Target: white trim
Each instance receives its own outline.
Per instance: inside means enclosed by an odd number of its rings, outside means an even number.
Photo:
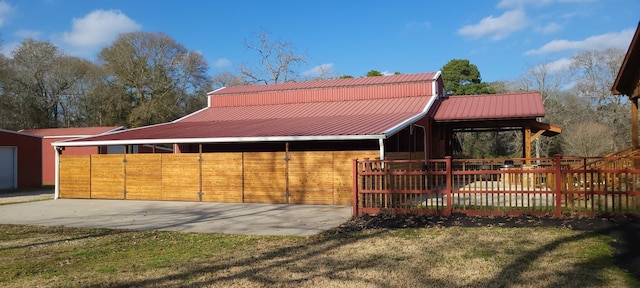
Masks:
[[[10,133],[11,134],[27,136],[27,137],[44,138],[41,136],[32,134],[24,132],[19,132],[24,130],[17,131],[2,129],[0,127],[0,132]]]
[[[86,146],[130,145],[141,144],[177,144],[200,143],[218,143],[241,142],[249,142],[302,141],[319,141],[342,140],[364,140],[387,139],[386,135],[381,134],[379,135],[338,135],[316,136],[276,136],[254,137],[237,137],[215,138],[179,138],[157,139],[142,139],[120,140],[85,141],[75,141],[71,142],[63,141],[59,141],[51,143],[52,146],[59,147]]]
[[[170,122],[171,123],[175,123],[192,116],[206,110],[210,108],[211,107],[207,106],[189,114],[179,118],[175,120]],[[207,101],[209,101],[208,99]]]
[[[58,149],[57,147],[53,147],[54,151],[55,160],[54,167],[55,165],[54,174],[54,199],[58,199],[59,197],[59,187],[60,183],[59,178],[59,163],[60,159]]]
[[[387,137],[391,137],[393,135],[397,133],[409,125],[410,125],[417,121],[426,116],[437,97],[437,95],[433,95],[420,113],[415,115],[412,117],[383,132]]]
[[[226,88],[228,87],[222,87],[220,88],[219,88],[207,93],[206,95],[208,96],[212,96],[210,95]]]
[[[379,145],[380,149],[379,154],[380,160],[384,160],[385,152],[384,139],[380,138],[382,139],[379,139]]]
[[[427,115],[431,107],[435,101],[439,96],[437,89],[438,88],[437,83],[437,78],[440,74],[439,70],[434,77],[434,81],[432,81],[432,95],[428,102],[420,113],[408,119],[393,127],[388,130],[383,132],[387,137],[390,137],[396,133],[397,133],[409,125],[410,125]]]

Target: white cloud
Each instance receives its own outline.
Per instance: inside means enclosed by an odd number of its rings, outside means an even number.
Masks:
[[[571,63],[571,59],[569,58],[562,58],[555,61],[540,65],[538,69],[542,70],[543,68],[547,72],[551,74],[553,74],[561,72],[566,70],[570,67]]]
[[[4,25],[8,18],[11,13],[13,12],[14,8],[10,5],[4,1],[0,1],[0,27],[2,27]]]
[[[384,76],[389,76],[394,75],[394,72],[384,71],[380,73]]]
[[[23,29],[21,29],[17,31],[16,30],[15,35],[18,37],[22,39],[29,39],[27,38],[38,39],[42,34],[42,32],[35,30]]]
[[[309,78],[321,77],[330,73],[331,73],[331,68],[332,70],[334,64],[332,63],[324,63],[326,64],[321,64],[314,67],[301,73],[302,76]]]
[[[503,0],[498,3],[497,8],[521,8],[527,5],[538,6],[542,6],[551,4],[555,2],[562,3],[581,3],[592,2],[595,0]]]
[[[500,8],[521,8],[526,5],[531,5],[541,6],[549,4],[553,2],[553,0],[503,0],[498,3],[497,7]]]
[[[81,18],[73,18],[72,31],[63,33],[62,40],[66,43],[76,48],[87,49],[95,49],[109,43],[115,39],[118,34],[140,30],[142,26],[137,23],[121,12],[117,10],[95,10]]]
[[[219,68],[223,67],[227,67],[231,65],[231,61],[225,58],[220,58],[215,61],[214,66]]]
[[[575,50],[592,49],[597,50],[609,48],[627,49],[635,30],[630,28],[616,33],[615,32],[592,36],[582,40],[577,41],[563,40],[554,40],[549,42],[538,49],[527,50],[524,55],[543,54],[565,51],[568,50]]]
[[[493,40],[500,40],[507,37],[514,32],[523,29],[527,24],[525,13],[521,10],[514,10],[512,11],[508,11],[498,17],[489,16],[481,20],[478,24],[464,26],[458,30],[459,35],[469,36],[473,38],[478,38],[489,34]]]
[[[554,22],[553,22],[544,26],[536,28],[536,31],[543,34],[550,34],[555,32],[561,29],[561,26],[558,24]]]

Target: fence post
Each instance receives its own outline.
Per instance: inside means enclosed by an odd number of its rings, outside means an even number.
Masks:
[[[447,207],[445,210],[445,215],[450,215],[452,211],[453,207],[452,206],[452,157],[450,156],[445,156],[446,164],[446,187]]]
[[[558,154],[556,154],[555,156],[554,154],[555,160],[555,188],[556,198],[555,209],[555,213],[554,213],[556,217],[561,217],[562,213],[562,170],[561,163],[562,155]]]
[[[352,174],[353,179],[352,184],[352,197],[353,217],[357,217],[358,215],[358,181],[357,158],[352,160],[352,170],[353,176]]]

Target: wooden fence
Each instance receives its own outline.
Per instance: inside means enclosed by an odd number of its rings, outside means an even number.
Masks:
[[[351,205],[351,160],[360,157],[376,157],[379,151],[334,151],[312,152],[284,152],[195,153],[175,154],[116,154],[84,155],[61,155],[59,165],[59,198],[119,199],[229,202]]]
[[[464,213],[470,215],[518,215],[523,214],[560,216],[569,213],[585,215],[606,214],[640,214],[640,171],[634,163],[639,163],[637,156],[597,158],[564,158],[559,155],[553,158],[535,159],[454,160],[449,157],[441,160],[418,161],[384,160],[353,160],[353,215],[387,212],[393,213],[438,214]],[[597,162],[607,164],[601,166],[591,165]]]

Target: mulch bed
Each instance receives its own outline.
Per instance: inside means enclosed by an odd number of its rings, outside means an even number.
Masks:
[[[332,232],[339,234],[374,229],[428,228],[433,227],[505,227],[509,228],[528,227],[557,227],[581,231],[588,231],[611,236],[617,240],[612,243],[614,250],[614,259],[619,266],[633,274],[635,278],[640,279],[640,218],[632,216],[626,217],[590,217],[568,216],[557,218],[546,216],[534,216],[526,215],[511,217],[502,217],[498,216],[482,217],[467,216],[463,214],[453,214],[449,216],[429,215],[395,215],[382,213],[377,215],[364,215],[353,219],[343,224]]]

